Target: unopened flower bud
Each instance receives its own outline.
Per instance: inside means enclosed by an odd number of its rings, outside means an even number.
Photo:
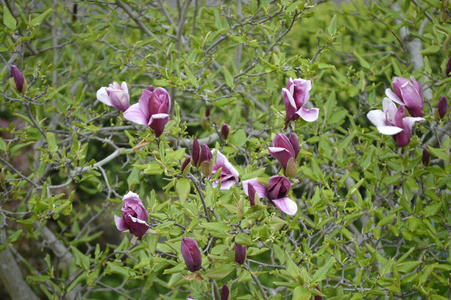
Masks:
[[[193,165],[196,167],[198,167],[200,162],[200,146],[198,142],[197,138],[194,138],[192,151],[192,155]]]
[[[183,163],[181,167],[181,171],[183,176],[185,176],[190,172],[191,166],[191,158],[192,157],[188,156]]]
[[[206,176],[207,176],[211,175],[213,167],[213,162],[212,164],[213,157],[210,149],[205,143],[202,147],[199,161],[200,163],[200,169],[202,173]]]
[[[425,148],[423,150],[422,162],[424,166],[428,166],[430,162],[431,158],[430,152]]]
[[[450,56],[446,66],[446,76],[451,77],[451,56]]]
[[[314,298],[314,300],[321,300],[324,299],[320,296],[315,295]],[[321,290],[319,286],[317,284],[316,288],[320,293],[321,291]]]
[[[224,140],[227,139],[227,138],[229,134],[230,128],[228,124],[227,123],[223,123],[221,129],[221,136]]]
[[[210,109],[211,111],[210,106],[207,106],[206,110],[205,111],[205,117],[208,118],[209,118],[210,114]]]
[[[184,237],[183,239],[182,237],[181,249],[182,255],[185,261],[185,263],[188,269],[192,272],[194,272],[198,271],[201,267],[202,261],[201,253],[198,246],[197,241],[192,238]]]
[[[235,243],[235,262],[238,264],[244,264],[246,257],[247,247],[245,246],[243,246],[237,243]]]
[[[441,97],[435,109],[434,114],[437,120],[438,119],[443,119],[447,112],[448,108],[448,101],[446,97]]]
[[[295,177],[297,174],[297,165],[296,160],[292,157],[290,157],[287,162],[287,166],[285,170],[285,172],[286,176],[291,177]]]
[[[27,83],[25,78],[21,72],[15,65],[11,65],[10,74],[11,72],[11,77],[13,78],[13,82],[12,84],[13,88],[17,90],[20,93],[24,93],[27,89]]]
[[[221,300],[228,300],[229,298],[229,296],[230,292],[228,287],[225,283],[222,288],[221,295]]]

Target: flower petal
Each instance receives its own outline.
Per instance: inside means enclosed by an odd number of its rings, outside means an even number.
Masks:
[[[296,113],[298,115],[304,120],[308,122],[313,122],[317,120],[319,115],[319,110],[320,109],[316,108],[309,109],[305,107],[301,107]]]
[[[165,125],[169,122],[169,115],[167,114],[162,113],[158,114],[155,114],[151,115],[151,117],[149,121],[148,126],[154,130],[156,137],[158,137],[163,133]]]
[[[378,127],[387,126],[386,117],[384,112],[380,110],[372,110],[368,112],[367,117],[374,126]]]
[[[124,219],[119,217],[115,215],[114,218],[117,229],[120,231],[128,230],[128,227],[127,227],[125,222]]]
[[[403,131],[403,129],[395,126],[381,126],[377,127],[377,129],[381,134],[388,135],[394,135],[402,131]]]
[[[386,96],[393,101],[401,105],[406,105],[402,101],[391,89],[387,88],[385,91]]]
[[[124,118],[134,123],[142,125],[148,125],[148,119],[145,114],[141,111],[140,106],[139,104],[134,104],[128,108],[124,113]]]
[[[283,88],[282,91],[283,100],[285,105],[287,119],[292,120],[294,120],[298,118],[297,114],[296,116],[295,114],[296,110],[297,110],[295,102],[293,97],[289,90]]]
[[[109,106],[113,106],[113,105],[110,100],[110,97],[109,97],[105,87],[103,87],[99,89],[96,94],[98,100],[105,104]]]
[[[284,198],[274,199],[271,201],[276,205],[278,209],[287,214],[291,216],[295,215],[297,211],[298,208],[296,203],[291,199],[287,197],[282,197]]]
[[[286,169],[289,158],[293,157],[293,153],[289,153],[291,152],[286,149],[281,147],[268,147],[268,150],[271,156],[277,159],[280,163],[284,169]]]
[[[268,186],[265,185],[259,182],[258,182],[257,178],[255,178],[251,179],[242,181],[243,188],[244,192],[248,197],[249,195],[249,185],[252,185],[255,191],[261,199],[262,198],[268,198],[267,194],[267,190]]]

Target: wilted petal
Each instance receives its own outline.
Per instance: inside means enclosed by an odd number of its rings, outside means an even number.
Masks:
[[[181,247],[181,251],[187,267],[191,272],[195,272],[199,270],[201,268],[202,260],[201,253],[198,246],[197,242],[194,239],[185,237],[183,239],[182,237]]]
[[[297,111],[296,114],[300,116],[301,118],[307,122],[313,122],[317,120],[319,115],[319,109],[317,108],[307,109],[309,108],[303,107]]]
[[[163,133],[165,125],[169,122],[169,116],[170,115],[161,113],[159,114],[155,114],[151,115],[151,117],[148,126],[154,130],[156,137],[158,137]]]
[[[148,125],[148,121],[149,121],[146,115],[141,111],[140,106],[139,104],[135,104],[131,106],[124,112],[124,118],[134,123],[142,125]]]
[[[249,186],[252,185],[255,191],[261,199],[262,198],[268,198],[267,194],[267,190],[268,186],[265,185],[259,182],[258,182],[257,178],[255,178],[251,179],[242,181],[243,189],[244,193],[248,196],[250,197],[249,190]]]
[[[294,201],[287,197],[283,197],[285,198],[276,199],[272,199],[272,201],[276,206],[278,209],[287,214],[291,216],[295,215],[297,211],[297,205]]]

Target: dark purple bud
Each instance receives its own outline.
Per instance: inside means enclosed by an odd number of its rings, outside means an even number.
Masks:
[[[13,87],[14,88],[20,93],[22,93],[26,91],[27,87],[27,83],[23,75],[19,69],[14,65],[11,65],[11,70],[10,68],[11,76],[13,79],[14,84]]]
[[[254,186],[251,184],[249,184],[248,187],[248,192],[251,206],[254,206],[255,204],[255,196],[256,192]]]
[[[198,246],[197,242],[194,239],[185,237],[183,239],[182,237],[181,249],[182,255],[185,261],[185,263],[187,267],[191,272],[195,272],[199,270],[201,268],[202,260],[201,253]]]
[[[205,117],[208,118],[209,118],[210,114],[210,106],[207,106],[205,113]]]
[[[210,148],[209,149],[208,145],[205,144],[203,145],[202,145],[200,157],[200,163],[204,162],[205,161],[211,161],[213,157]]]
[[[436,107],[437,112],[440,119],[443,119],[447,112],[448,108],[448,101],[446,97],[441,97],[441,98],[438,103]]]
[[[200,157],[200,166],[199,166],[202,173],[206,176],[207,176],[211,175],[213,167],[213,163],[212,162],[213,158],[212,153],[209,147],[205,144],[202,147]]]
[[[181,167],[181,171],[184,176],[190,172],[191,166],[191,158],[192,157],[188,156],[183,163]]]
[[[223,139],[227,139],[227,138],[229,134],[230,128],[228,124],[227,123],[223,123],[221,129],[221,135]]]
[[[451,56],[450,56],[446,66],[446,76],[451,77]]]
[[[430,152],[425,148],[423,150],[422,162],[424,166],[428,166],[430,162],[431,158]]]
[[[228,300],[229,298],[229,294],[230,292],[228,287],[225,283],[222,288],[221,295],[221,300]]]
[[[314,298],[314,300],[322,300],[322,297],[320,296],[315,295]],[[316,288],[320,293],[321,291],[321,290],[319,286],[316,286]]]
[[[235,243],[235,262],[238,264],[244,264],[246,257],[247,246],[243,246],[239,244]]]
[[[194,138],[193,144],[192,155],[193,165],[196,167],[198,167],[200,162],[200,147],[197,138]]]
[[[298,140],[297,136],[293,133],[291,133],[289,137],[289,140],[293,148],[295,154],[294,158],[296,159],[299,153],[300,149],[299,141]]]

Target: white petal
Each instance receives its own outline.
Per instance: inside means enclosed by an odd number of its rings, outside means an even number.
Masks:
[[[275,199],[272,200],[272,201],[278,208],[278,209],[287,214],[291,216],[292,216],[296,213],[298,208],[296,203],[291,199],[287,197],[283,197],[285,198]]]
[[[113,104],[111,102],[105,87],[103,87],[99,89],[96,94],[98,100],[105,104],[109,106],[113,106]]]
[[[372,110],[368,112],[367,117],[373,124],[373,125],[377,127],[386,126],[388,125],[386,121],[385,113],[383,111],[379,110]]]
[[[394,135],[402,131],[403,131],[403,129],[395,126],[381,126],[377,127],[378,131],[382,134],[387,135]]]
[[[395,102],[401,105],[405,105],[402,101],[391,89],[387,88],[385,91],[386,96]]]

